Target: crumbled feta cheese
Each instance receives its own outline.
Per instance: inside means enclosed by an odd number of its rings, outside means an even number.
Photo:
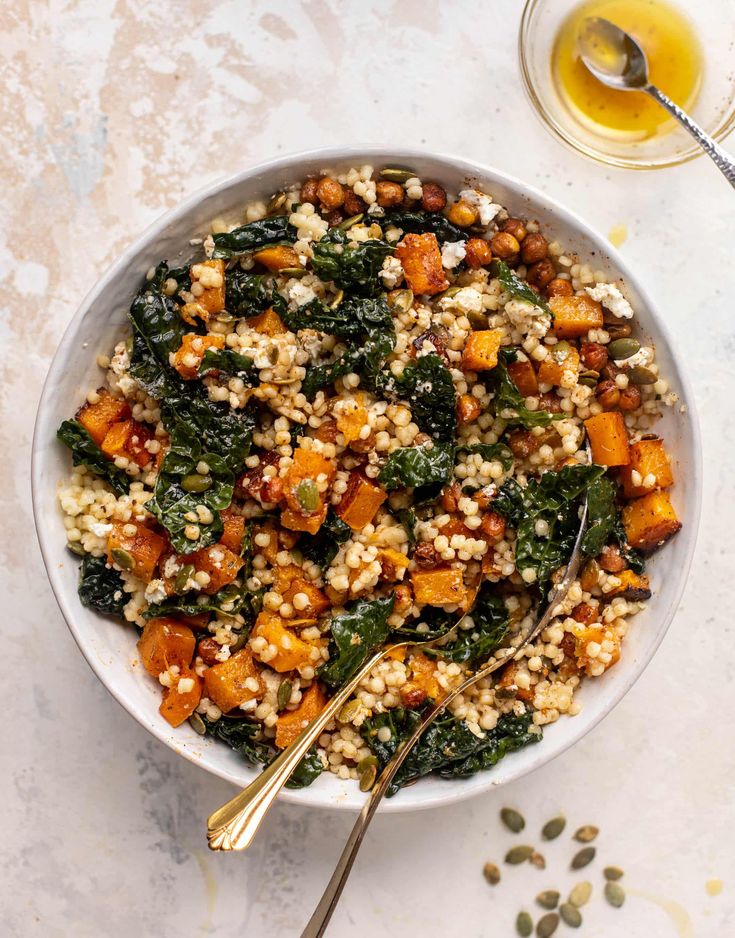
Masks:
[[[382,268],[379,274],[386,288],[390,289],[394,289],[403,278],[404,272],[402,265],[399,259],[393,256],[389,256],[384,259]]]
[[[310,302],[316,298],[316,294],[312,287],[304,283],[299,278],[293,278],[287,282],[285,289],[289,302],[289,308],[294,309]]]
[[[162,579],[152,579],[147,585],[145,591],[145,597],[148,602],[152,604],[162,603],[165,600],[167,595],[164,582]]]
[[[466,240],[455,242],[445,242],[442,247],[441,252],[442,264],[444,268],[449,269],[456,268],[466,255]]]
[[[215,246],[214,240],[212,234],[208,234],[203,243],[203,247],[205,254],[207,258],[211,259],[214,252]]]
[[[475,189],[466,189],[459,192],[460,198],[473,205],[478,209],[480,221],[482,225],[489,225],[499,213],[503,207],[493,202],[491,197]]]
[[[622,294],[616,285],[609,283],[599,283],[592,287],[586,287],[586,292],[590,297],[603,305],[615,316],[626,319],[632,319],[634,315],[632,307]]]
[[[648,366],[654,360],[654,349],[645,346],[640,348],[638,352],[626,359],[615,360],[615,364],[620,367]]]
[[[89,530],[98,537],[106,537],[112,530],[112,524],[108,524],[100,522],[94,522],[89,525]]]
[[[477,290],[471,287],[464,287],[455,294],[443,297],[439,302],[439,307],[443,310],[458,312],[463,314],[476,313],[481,313],[483,308],[482,294]]]
[[[527,301],[513,298],[507,301],[504,307],[504,312],[511,324],[527,335],[539,338],[543,337],[548,332],[551,322],[550,317],[544,313],[540,308]]]

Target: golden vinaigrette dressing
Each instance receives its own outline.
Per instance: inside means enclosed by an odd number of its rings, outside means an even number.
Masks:
[[[642,140],[671,129],[675,123],[660,105],[642,92],[619,91],[608,88],[591,75],[578,56],[577,39],[583,22],[587,17],[598,16],[607,19],[634,36],[648,58],[650,80],[685,110],[692,108],[700,89],[702,69],[702,51],[692,25],[685,15],[665,0],[587,0],[573,10],[563,23],[556,37],[552,54],[552,75],[559,94],[576,118],[598,132],[634,140]]]

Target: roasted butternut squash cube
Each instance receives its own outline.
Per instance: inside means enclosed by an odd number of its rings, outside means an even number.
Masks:
[[[628,465],[621,468],[619,474],[619,479],[622,485],[624,494],[627,498],[631,498],[643,496],[656,489],[665,489],[670,487],[674,482],[670,461],[661,439],[650,439],[637,442],[630,445],[630,461]],[[642,484],[649,476],[653,476],[655,480],[652,485],[647,486]],[[638,473],[640,477],[640,485],[633,482],[633,471]]]
[[[328,509],[326,504],[322,504],[316,512],[306,515],[287,507],[282,512],[280,520],[283,527],[293,531],[303,532],[316,535],[326,518]]]
[[[227,509],[221,512],[221,516],[224,527],[219,543],[234,553],[239,556],[242,550],[242,544],[245,531],[245,518],[241,515],[237,514],[231,509]]]
[[[198,263],[191,266],[190,271],[193,288],[197,283],[204,289],[200,295],[195,294],[197,304],[206,312],[205,321],[213,315],[225,309],[225,261],[221,259],[210,259]]]
[[[175,618],[169,617],[161,617],[148,620],[136,645],[143,665],[150,675],[156,678],[170,667],[188,668],[193,658],[196,642],[192,629]]]
[[[573,629],[575,640],[574,654],[579,668],[584,669],[589,676],[596,676],[614,665],[619,660],[621,641],[614,630],[604,625],[598,625],[586,626],[581,624]]]
[[[579,371],[580,357],[578,350],[564,341],[551,347],[548,356],[539,364],[538,377],[539,382],[556,386],[564,386],[565,379],[574,382]]]
[[[412,655],[408,662],[410,679],[417,683],[425,689],[427,696],[434,700],[440,699],[443,695],[438,681],[436,675],[437,666],[436,661],[430,658],[421,651],[416,651]]]
[[[225,337],[219,334],[211,335],[200,335],[196,333],[187,333],[182,336],[181,345],[174,355],[173,366],[178,373],[186,380],[193,380],[199,378],[198,369],[208,349],[212,348],[221,349],[225,348]]]
[[[362,402],[362,395],[358,395],[355,399],[344,401],[339,412],[335,412],[336,426],[343,435],[347,445],[352,442],[359,439],[362,430],[368,423],[368,412]]]
[[[287,506],[281,514],[281,525],[292,530],[317,533],[327,515],[327,506],[325,497],[336,471],[335,463],[314,451],[300,447],[295,451],[292,464],[289,468],[283,481],[283,492]]]
[[[623,416],[619,411],[609,411],[592,416],[584,421],[592,452],[593,461],[598,465],[615,466],[627,466],[630,460],[628,436]]]
[[[620,596],[626,600],[635,601],[645,601],[651,597],[650,583],[648,576],[641,574],[637,574],[631,569],[626,569],[614,575],[622,582],[606,595],[611,596]]]
[[[381,578],[390,582],[396,582],[402,580],[408,567],[410,562],[408,557],[400,551],[393,548],[380,548],[378,552],[378,560],[381,566]]]
[[[664,491],[658,491],[633,500],[623,509],[622,516],[628,542],[632,547],[646,551],[654,549],[680,530],[682,526],[671,503],[668,493]]]
[[[153,460],[152,454],[146,449],[145,444],[154,438],[154,432],[147,426],[133,419],[129,419],[112,425],[101,444],[102,451],[110,458],[123,457],[143,468],[149,466]]]
[[[524,397],[534,396],[538,394],[538,378],[533,366],[530,361],[517,360],[506,365],[509,376]]]
[[[462,570],[448,567],[429,570],[416,570],[411,573],[411,582],[416,602],[421,605],[441,606],[451,604],[462,604],[466,593],[463,581]]]
[[[289,246],[277,246],[279,245],[264,248],[254,253],[253,258],[256,262],[262,265],[272,272],[277,272],[285,268],[302,268],[299,256],[295,250]]]
[[[108,536],[108,561],[125,570],[129,571],[145,582],[149,582],[152,578],[158,562],[167,545],[167,541],[144,524],[133,520],[126,522],[113,522],[111,531]],[[134,528],[134,533],[126,533]]]
[[[482,371],[496,368],[498,361],[498,353],[503,335],[500,329],[474,331],[470,333],[462,353],[461,365],[464,370],[475,371]]]
[[[603,327],[603,314],[601,304],[585,294],[571,296],[554,296],[549,299],[549,305],[554,316],[552,324],[552,332],[560,339],[574,339],[585,335],[592,329],[599,329]]]
[[[316,646],[303,640],[287,627],[286,622],[277,615],[263,610],[259,615],[252,633],[253,638],[264,637],[270,646],[276,647],[276,655],[272,659],[269,651],[264,662],[269,667],[280,673],[286,672],[312,664],[319,659],[313,655]],[[259,657],[265,653],[255,652],[255,657]]]
[[[115,397],[107,389],[101,388],[97,391],[99,399],[95,404],[85,403],[76,414],[76,419],[87,431],[96,444],[100,446],[113,425],[117,423],[128,419],[132,414],[128,403]]]
[[[307,618],[318,618],[331,608],[331,604],[324,592],[302,576],[297,576],[290,580],[290,584],[281,591],[284,601],[293,605],[297,616]],[[299,603],[293,603],[296,596],[300,596]],[[303,605],[303,596],[307,598],[307,604]]]
[[[396,256],[402,264],[407,285],[416,295],[433,295],[441,292],[449,286],[445,276],[438,241],[433,232],[423,234],[407,234],[396,248]]]
[[[285,325],[273,308],[268,308],[257,316],[251,317],[246,320],[246,324],[261,334],[272,337],[276,335],[283,334],[288,331]]]
[[[259,670],[254,661],[252,651],[248,648],[242,648],[227,659],[208,668],[204,673],[204,685],[206,696],[214,702],[225,714],[252,699],[261,699],[265,693],[265,686],[261,678]]]
[[[501,669],[500,675],[496,686],[500,697],[505,697],[516,698],[527,703],[532,702],[535,695],[535,690],[531,687],[522,687],[517,682],[520,669],[520,663],[515,661],[510,661],[506,666]]]
[[[170,687],[164,687],[162,700],[159,711],[172,727],[177,727],[190,717],[199,704],[202,694],[202,680],[193,669],[182,668],[175,683]]]
[[[335,510],[338,516],[355,531],[361,530],[373,520],[378,510],[388,496],[383,488],[370,480],[357,471],[353,471],[350,475],[345,493]]]
[[[210,576],[209,583],[202,588],[202,592],[212,595],[236,579],[238,574],[244,563],[242,558],[220,543],[207,547],[195,552],[182,556],[181,561],[186,564],[193,564],[197,572],[204,571]]]
[[[318,683],[314,682],[303,694],[299,705],[292,711],[282,711],[277,720],[275,742],[277,747],[283,749],[290,745],[311,722],[319,715],[326,705],[327,701],[326,696]]]

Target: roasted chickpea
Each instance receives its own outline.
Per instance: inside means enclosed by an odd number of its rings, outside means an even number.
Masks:
[[[347,217],[352,217],[360,214],[364,214],[367,210],[367,205],[364,200],[355,194],[352,189],[345,188],[343,209]]]
[[[301,203],[309,203],[313,205],[316,205],[318,197],[317,195],[318,179],[314,177],[309,177],[304,182],[301,188],[299,197]]]
[[[458,398],[457,405],[457,418],[460,424],[468,424],[477,420],[481,413],[482,408],[478,399],[472,395],[468,394],[463,394]]]
[[[586,602],[582,602],[577,605],[572,612],[572,617],[576,621],[587,625],[597,620],[599,614],[597,609]]]
[[[467,241],[465,248],[466,252],[465,257],[465,261],[470,268],[475,269],[490,263],[492,259],[492,251],[488,242],[480,238],[472,238]]]
[[[621,391],[618,406],[621,411],[628,412],[636,410],[641,406],[642,398],[641,392],[639,388],[633,385],[630,385]]]
[[[567,280],[556,277],[546,286],[546,293],[548,297],[561,296],[572,296],[574,292],[571,282]]]
[[[598,561],[600,567],[607,572],[612,573],[618,573],[622,571],[628,566],[622,556],[619,547],[613,545],[609,545],[604,547],[600,554]]]
[[[460,227],[468,227],[476,223],[478,219],[478,211],[474,206],[464,200],[460,199],[451,206],[448,213],[449,220],[454,224]]]
[[[344,190],[341,184],[335,180],[329,177],[322,177],[319,181],[317,187],[317,196],[324,208],[331,210],[339,208],[343,205],[345,196]]]
[[[618,406],[620,399],[620,391],[617,387],[614,380],[607,379],[602,381],[597,385],[596,392],[597,399],[600,405],[607,410],[612,410]]]
[[[441,503],[443,510],[449,513],[453,513],[458,511],[458,502],[461,495],[461,491],[460,487],[457,483],[453,483],[443,490],[441,498]]]
[[[315,433],[315,437],[322,442],[329,443],[335,443],[339,432],[336,421],[331,416],[323,419]]]
[[[553,391],[549,391],[539,396],[539,407],[544,410],[550,413],[557,413],[561,412],[561,401],[557,394]],[[542,439],[537,437],[536,439]]]
[[[384,208],[389,208],[401,205],[404,199],[404,189],[400,184],[388,181],[379,181],[376,185],[376,196],[378,204]]]
[[[517,218],[509,218],[502,224],[502,230],[512,235],[520,243],[527,237],[527,230],[523,221]]]
[[[205,637],[199,640],[197,647],[197,655],[202,658],[203,662],[210,667],[217,664],[219,660],[216,656],[221,650],[221,646],[217,643],[213,637]]]
[[[446,191],[437,183],[430,182],[422,184],[422,200],[421,198],[422,208],[426,211],[433,212],[442,211],[445,207],[447,203],[447,198]]]
[[[596,370],[599,374],[608,362],[608,354],[605,346],[598,343],[589,342],[581,344],[580,351],[580,359],[587,369]]]
[[[530,265],[542,260],[547,257],[548,249],[548,242],[544,236],[537,232],[528,234],[524,240],[521,251],[521,256],[524,263]]]
[[[395,586],[393,592],[395,599],[393,609],[394,613],[402,614],[408,611],[412,605],[413,599],[410,585],[406,583],[402,583]]]
[[[413,554],[413,558],[417,566],[425,568],[436,567],[440,562],[441,558],[438,552],[430,542],[422,542],[417,545]]]
[[[556,273],[554,265],[549,259],[543,259],[531,265],[528,269],[526,278],[530,285],[540,288],[543,288],[555,278]]]
[[[339,224],[343,221],[345,216],[343,214],[340,210],[336,209],[336,210],[327,211],[324,216],[330,227],[335,226]]]
[[[414,682],[409,680],[400,687],[399,694],[400,700],[404,707],[411,709],[416,709],[422,706],[425,702],[427,698],[427,690]]]
[[[517,260],[520,252],[520,245],[517,239],[513,235],[508,232],[498,232],[491,238],[490,245],[493,254],[501,259],[505,261]]]
[[[488,511],[482,517],[480,529],[492,543],[496,543],[504,537],[506,526],[505,519],[498,512],[492,511]]]
[[[619,321],[609,321],[605,320],[603,325],[605,330],[608,332],[611,341],[621,338],[626,338],[630,336],[632,332],[632,329],[630,325]]]

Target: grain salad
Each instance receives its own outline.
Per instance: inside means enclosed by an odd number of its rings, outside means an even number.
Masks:
[[[72,455],[73,469],[58,491],[69,549],[81,557],[79,595],[83,604],[138,629],[137,658],[161,691],[160,714],[173,728],[185,723],[228,744],[250,763],[268,763],[289,744],[376,650],[401,640],[412,642],[376,664],[295,771],[291,785],[307,785],[325,770],[343,779],[372,780],[433,702],[441,699],[535,619],[571,554],[585,495],[589,505],[583,567],[547,628],[494,678],[479,682],[457,698],[425,734],[396,777],[392,791],[430,772],[457,779],[491,767],[507,753],[540,740],[545,725],[580,711],[576,688],[615,665],[632,618],[651,596],[645,559],[681,527],[668,495],[674,480],[664,441],[653,432],[663,407],[678,401],[656,365],[655,350],[635,337],[634,311],[619,285],[547,237],[535,220],[514,216],[482,189],[460,184],[452,191],[405,168],[361,166],[343,173],[327,172],[243,207],[235,220],[215,219],[205,240],[192,239],[186,266],[151,268],[129,309],[129,336],[99,356],[100,384],[57,433]]]

